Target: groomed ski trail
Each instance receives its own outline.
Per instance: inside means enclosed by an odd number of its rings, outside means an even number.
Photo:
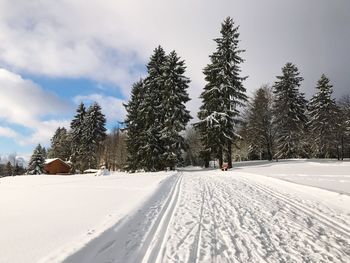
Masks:
[[[197,171],[195,172],[185,172],[179,178],[155,225],[156,229],[151,231],[150,241],[146,243],[148,247],[142,261],[143,263],[158,262],[295,262],[350,262],[350,256],[349,215],[340,214],[318,202],[304,199],[271,185],[271,179],[265,182],[263,176],[259,176],[235,172],[222,173],[215,171]]]
[[[160,257],[163,255],[159,252],[163,252],[165,244],[164,245],[166,235],[171,221],[174,216],[174,212],[176,208],[178,203],[183,175],[181,172],[176,183],[165,204],[157,219],[154,223],[153,228],[151,229],[145,242],[148,246],[148,247],[142,260],[142,263],[147,263],[158,262]]]

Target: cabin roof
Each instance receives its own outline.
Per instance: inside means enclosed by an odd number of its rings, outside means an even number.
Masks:
[[[68,165],[70,164],[66,162],[59,158],[49,158],[51,159],[46,159],[45,162],[45,164],[49,164],[57,160],[58,160],[67,165]]]

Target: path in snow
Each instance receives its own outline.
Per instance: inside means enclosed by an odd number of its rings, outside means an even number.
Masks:
[[[350,214],[335,210],[317,200],[304,198],[307,194],[298,192],[298,187],[304,187],[257,175],[232,172],[224,173],[216,171],[185,173],[178,181],[165,206],[165,211],[161,216],[156,225],[157,229],[151,232],[152,240],[145,242],[147,248],[142,262],[314,262],[350,262]]]

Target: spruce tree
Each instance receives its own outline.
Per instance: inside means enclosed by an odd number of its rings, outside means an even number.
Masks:
[[[147,66],[147,72],[148,74],[144,82],[144,89],[143,100],[141,104],[141,110],[140,114],[143,116],[144,128],[141,133],[140,138],[143,141],[142,146],[139,151],[142,158],[140,165],[146,170],[151,171],[155,171],[164,169],[165,163],[163,155],[165,151],[161,139],[161,131],[164,127],[164,109],[162,106],[162,94],[164,66],[166,60],[166,56],[163,49],[160,45],[154,51]]]
[[[321,77],[318,81],[316,88],[317,92],[312,98],[309,103],[310,127],[310,131],[313,138],[313,145],[312,149],[315,157],[324,158],[331,157],[332,153],[336,152],[336,120],[337,112],[336,103],[332,96],[333,90],[329,80],[323,73]]]
[[[28,165],[28,169],[30,174],[41,174],[44,172],[43,167],[44,169],[45,160],[43,156],[42,149],[41,145],[39,143],[36,148],[34,150]]]
[[[273,156],[273,149],[274,145],[275,131],[273,123],[273,110],[272,106],[273,102],[273,97],[272,90],[266,86],[263,86],[256,91],[249,105],[247,110],[246,129],[245,139],[249,144],[250,153],[254,156],[255,154],[260,159],[265,159],[272,160]]]
[[[72,150],[71,160],[73,165],[72,167],[73,173],[76,168],[80,170],[82,172],[86,166],[85,163],[86,162],[84,153],[86,153],[86,144],[87,143],[83,142],[84,124],[86,113],[85,105],[81,102],[77,109],[76,114],[71,122],[70,126],[71,130]]]
[[[101,145],[102,141],[106,138],[106,129],[105,127],[106,123],[106,119],[104,115],[100,106],[96,102],[90,106],[86,112],[86,116],[84,120],[84,123],[81,148],[84,159],[89,168],[96,168],[99,164],[98,155]]]
[[[223,152],[225,151],[229,167],[232,167],[232,161],[231,150],[238,137],[237,133],[237,126],[240,122],[239,115],[239,107],[244,105],[247,99],[245,94],[246,90],[243,86],[243,82],[247,77],[240,77],[240,64],[244,62],[240,54],[246,51],[238,48],[239,38],[238,27],[235,27],[232,18],[228,17],[223,22],[221,28],[221,37],[214,40],[217,45],[216,51],[210,56],[211,63],[205,67],[204,72],[206,83],[204,90],[201,94],[202,105],[198,114],[200,121],[196,126],[201,131],[204,148],[203,154],[206,159],[206,167],[208,164],[208,159],[211,154],[217,157],[221,166],[223,162]]]
[[[70,156],[71,150],[70,144],[71,144],[69,137],[70,137],[68,132],[67,132],[66,128],[62,127],[63,128],[59,127],[55,132],[52,138],[51,139],[51,147],[48,152],[48,157],[51,158],[59,158],[63,160],[68,160]]]
[[[47,151],[45,147],[42,147],[42,155],[44,159],[47,159]]]
[[[275,118],[274,123],[276,126],[277,132],[276,136],[277,144],[277,151],[275,156],[278,158],[296,158],[304,156],[306,154],[303,150],[303,140],[305,128],[307,121],[305,113],[306,109],[306,101],[304,98],[304,94],[299,91],[300,83],[303,79],[295,65],[291,63],[287,63],[282,69],[282,75],[277,77],[278,81],[275,82],[274,87],[275,100],[274,105],[274,114]]]
[[[161,102],[162,116],[164,120],[162,124],[163,128],[161,131],[161,143],[164,150],[162,158],[166,167],[170,167],[170,169],[174,169],[176,165],[180,164],[182,161],[182,152],[185,148],[184,138],[182,137],[180,133],[185,130],[187,124],[191,118],[189,111],[186,108],[185,103],[190,100],[187,91],[190,80],[186,77],[184,75],[186,69],[184,61],[178,57],[175,51],[172,51],[167,57],[163,69],[162,81],[163,85],[161,92],[162,98]]]
[[[337,109],[336,124],[337,122],[336,129],[336,142],[338,146],[337,149],[338,160],[342,160],[345,158],[350,158],[350,95],[348,94],[343,96],[337,101]]]
[[[127,170],[134,172],[139,169],[141,169],[141,163],[142,157],[140,153],[140,150],[143,145],[141,138],[141,133],[145,128],[145,124],[141,108],[143,98],[144,90],[144,83],[141,78],[139,81],[133,84],[131,92],[131,96],[128,104],[124,104],[125,109],[126,107],[127,115],[125,121],[127,132],[127,152],[128,150],[127,159]]]
[[[14,169],[10,161],[8,161],[5,167],[5,176],[13,176],[14,174]]]

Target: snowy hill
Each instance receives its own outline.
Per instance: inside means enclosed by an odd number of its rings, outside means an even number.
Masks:
[[[115,174],[111,176],[99,177],[84,175],[63,177],[57,176],[28,176],[0,179],[0,245],[1,249],[0,262],[132,262],[276,262],[280,261],[295,262],[350,262],[350,224],[350,162],[285,161],[287,162],[238,165],[230,171],[224,172],[218,170],[186,169],[177,173],[165,173]]]

